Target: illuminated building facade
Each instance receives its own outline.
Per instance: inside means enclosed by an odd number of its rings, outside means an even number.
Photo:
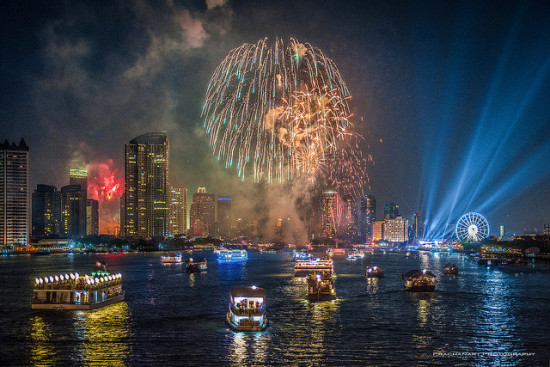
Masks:
[[[80,215],[81,211],[82,199],[81,201],[82,194],[80,185],[68,185],[61,188],[61,235],[65,237],[80,237],[85,235],[86,225],[82,226],[80,221],[81,217]],[[80,231],[84,228],[84,232]],[[87,210],[84,207],[84,212]]]
[[[372,230],[372,241],[379,241],[383,239],[384,239],[384,227],[385,221],[376,221],[373,223]]]
[[[169,234],[174,235],[180,235],[186,233],[187,229],[187,189],[182,187],[170,187],[170,213]]]
[[[322,224],[322,236],[329,239],[335,239],[339,225],[340,215],[340,202],[339,197],[336,191],[329,190],[323,193],[323,201]]]
[[[199,237],[205,237],[215,235],[215,209],[216,203],[214,194],[207,193],[205,187],[199,187],[196,193],[193,194],[193,199],[190,210],[190,227],[191,235]]]
[[[168,234],[169,216],[169,190],[168,186],[169,158],[169,140],[166,133],[150,133],[138,136],[125,145],[125,187],[124,202],[121,206],[124,212],[121,218],[125,221],[121,224],[122,236],[153,237],[164,237]]]
[[[376,200],[373,194],[369,194],[364,196],[361,201],[360,216],[360,230],[361,238],[369,242],[373,240],[373,231],[372,227],[376,219]]]
[[[86,235],[99,235],[99,201],[92,199],[87,199],[86,206]]]
[[[36,190],[33,191],[32,196],[32,239],[38,239],[47,238],[60,233],[61,217],[61,201],[60,192],[52,185],[48,185],[38,184]]]
[[[413,218],[412,231],[412,239],[417,240],[421,240],[423,236],[424,226],[422,219],[421,220],[421,215],[419,211],[416,211]]]
[[[3,244],[12,244],[16,243],[24,245],[28,244],[31,220],[30,217],[30,204],[31,199],[29,179],[29,149],[23,138],[17,146],[15,143],[10,144],[7,140],[0,145],[0,237]]]
[[[384,211],[384,219],[388,220],[390,219],[394,219],[399,216],[399,206],[393,202],[389,202],[385,204]]]
[[[342,200],[343,212],[341,218],[341,222],[345,227],[345,236],[348,241],[354,242],[357,237],[358,233],[357,218],[357,205],[356,198],[352,195],[343,195]]]
[[[217,199],[217,214],[219,233],[219,237],[224,238],[231,237],[232,233],[231,228],[232,219],[231,212],[231,204],[232,202],[231,197],[225,196],[219,196]]]
[[[400,242],[400,243],[408,241],[408,221],[399,216],[393,219],[385,220],[385,223],[383,225],[383,236],[384,240],[391,242]]]
[[[70,177],[70,185],[79,185],[80,187],[79,222],[79,231],[80,235],[85,235],[87,232],[87,226],[86,222],[87,216],[87,177],[88,173],[86,169],[72,168],[69,173]]]

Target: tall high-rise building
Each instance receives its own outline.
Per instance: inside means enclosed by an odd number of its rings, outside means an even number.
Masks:
[[[86,210],[86,235],[99,235],[99,204],[98,200],[91,199],[87,199]]]
[[[79,216],[79,232],[81,236],[85,235],[87,232],[87,226],[86,222],[87,216],[87,177],[88,173],[86,169],[73,168],[69,170],[70,180],[70,185],[80,185],[80,193]]]
[[[373,223],[372,232],[372,241],[379,241],[383,239],[384,239],[384,228],[385,220],[380,220],[382,221],[376,221]]]
[[[214,194],[207,193],[205,187],[199,187],[196,193],[193,194],[193,199],[190,210],[190,231],[193,236],[205,237],[215,235],[215,209],[216,203]]]
[[[231,230],[231,222],[232,224],[231,215],[231,204],[232,202],[231,197],[225,196],[218,196],[217,201],[217,219],[219,231],[219,237],[224,238],[230,237],[232,235]]]
[[[389,202],[385,204],[384,211],[384,219],[394,219],[399,216],[399,206],[393,202]]]
[[[182,187],[170,187],[170,217],[169,234],[174,235],[179,235],[184,234],[187,230],[187,189]]]
[[[360,222],[361,238],[369,242],[373,240],[372,231],[372,226],[376,219],[376,200],[373,194],[368,194],[361,200],[360,217]]]
[[[81,224],[81,219],[82,191],[80,185],[69,185],[61,187],[61,235],[68,237],[80,237],[86,235],[86,226]],[[85,230],[82,232],[82,227]]]
[[[52,185],[48,185],[38,184],[36,190],[33,191],[32,196],[32,239],[40,239],[50,237],[60,233],[61,213],[60,207],[61,205],[60,192]]]
[[[385,220],[383,227],[383,234],[384,240],[391,242],[408,242],[408,220],[404,220],[402,217],[398,216],[393,219]]]
[[[357,203],[356,198],[352,195],[347,194],[342,197],[342,203],[343,211],[341,217],[341,222],[345,227],[345,236],[348,241],[354,242],[357,237],[358,233],[357,218]]]
[[[123,207],[124,213],[120,216],[125,221],[120,225],[124,236],[153,237],[163,237],[168,234],[169,216],[169,190],[168,186],[169,150],[169,140],[166,133],[150,133],[138,136],[125,145],[125,191]]]
[[[322,237],[333,239],[336,237],[337,232],[339,228],[341,205],[339,197],[337,191],[328,190],[323,193],[323,201],[322,224]]]
[[[29,239],[31,219],[30,218],[30,201],[31,199],[29,177],[29,149],[23,138],[17,146],[15,143],[10,144],[7,140],[0,145],[0,237],[3,244],[12,244],[16,243],[24,245],[28,243]]]
[[[419,211],[416,211],[414,215],[412,227],[412,236],[414,240],[421,240],[423,236],[424,226],[423,221],[422,223],[421,215]]]

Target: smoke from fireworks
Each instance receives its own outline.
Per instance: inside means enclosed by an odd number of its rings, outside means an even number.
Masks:
[[[124,191],[124,187],[123,180],[120,176],[118,169],[116,168],[112,159],[107,159],[100,162],[93,162],[86,165],[88,172],[88,185],[87,190],[88,194],[88,198],[98,200],[99,204],[99,229],[100,233],[115,233],[115,227],[119,225],[119,199],[122,195]]]
[[[350,94],[335,64],[318,49],[307,43],[303,44],[292,38],[287,44],[277,38],[270,47],[266,38],[255,44],[245,44],[233,50],[217,68],[209,84],[202,113],[205,120],[204,126],[210,137],[210,143],[218,159],[225,161],[226,167],[236,167],[239,177],[244,178],[250,166],[254,180],[278,181],[282,182],[303,176],[313,176],[339,148],[341,142],[352,135],[348,102]]]

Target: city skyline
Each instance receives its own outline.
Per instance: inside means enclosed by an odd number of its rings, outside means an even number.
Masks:
[[[231,49],[269,37],[295,37],[320,49],[335,62],[351,93],[352,121],[365,139],[364,154],[372,156],[375,164],[369,167],[370,190],[378,200],[378,213],[383,202],[396,202],[400,207],[400,214],[408,218],[418,209],[432,234],[471,210],[484,213],[495,230],[504,224],[506,232],[542,232],[543,224],[550,222],[550,191],[548,181],[550,170],[547,165],[550,112],[548,108],[550,60],[545,41],[550,33],[550,6],[534,2],[489,2],[481,4],[454,2],[397,3],[349,2],[345,4],[304,2],[274,5],[243,2],[192,3],[175,1],[153,7],[125,5],[24,3],[2,5],[3,31],[2,74],[2,139],[14,141],[24,138],[30,148],[30,188],[40,184],[65,186],[67,169],[112,160],[111,170],[124,180],[123,144],[139,134],[166,130],[171,142],[169,183],[193,192],[197,186],[206,186],[210,192],[231,196],[235,213],[253,207],[240,200],[256,189],[251,181],[242,182],[234,170],[228,170],[213,157],[200,115],[210,77]],[[314,4],[317,11],[302,22],[294,21]],[[274,187],[269,190],[284,191],[285,187]]]

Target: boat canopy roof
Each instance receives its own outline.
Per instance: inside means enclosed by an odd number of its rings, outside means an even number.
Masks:
[[[408,272],[405,275],[406,278],[413,278],[418,277],[423,275],[426,276],[434,277],[435,279],[435,274],[425,269],[416,269]]]
[[[265,292],[263,288],[250,286],[239,286],[237,287],[232,287],[230,290],[230,294],[232,298],[239,297],[262,298],[265,298]]]

